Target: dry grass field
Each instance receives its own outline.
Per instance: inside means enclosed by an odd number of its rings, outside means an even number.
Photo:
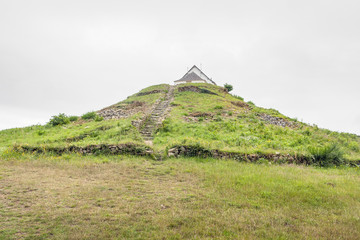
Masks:
[[[83,157],[72,155],[58,157],[25,155],[20,157],[9,156],[0,160],[0,239],[260,239],[360,239],[360,170],[350,168],[336,169],[325,169],[288,165],[251,164],[207,159],[170,159],[162,162],[133,157]]]

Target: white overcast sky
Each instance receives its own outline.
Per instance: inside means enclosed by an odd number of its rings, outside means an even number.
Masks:
[[[252,101],[259,106],[277,109],[285,115],[332,130],[360,134],[360,1],[341,0],[306,0],[298,1],[282,0],[214,1],[184,0],[178,1],[72,0],[0,0],[0,129],[46,123],[51,116],[63,112],[70,115],[80,115],[88,111],[97,110],[117,102],[147,86],[163,83],[171,83],[182,76],[188,68],[195,64],[202,67],[203,71],[220,85],[228,82],[234,86],[233,93],[242,96],[248,101]]]

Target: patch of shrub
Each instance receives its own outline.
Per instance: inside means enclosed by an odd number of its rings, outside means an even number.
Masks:
[[[344,164],[345,160],[344,159],[344,154],[337,144],[332,144],[322,147],[311,147],[308,149],[312,163],[312,164],[317,165],[322,167],[337,166]]]
[[[64,114],[65,113],[60,113],[60,114],[56,116],[52,116],[52,117],[49,122],[48,124],[52,126],[63,125],[70,123],[70,121],[69,117]]]
[[[214,121],[217,122],[221,122],[223,119],[222,120],[221,116],[216,116],[218,117],[214,118]]]
[[[349,143],[348,146],[351,150],[356,152],[360,152],[360,144],[354,141],[353,141]]]
[[[170,119],[165,119],[162,123],[162,127],[158,130],[165,133],[172,131],[171,130],[171,124]]]
[[[224,86],[224,88],[228,91],[226,92],[231,92],[233,90],[233,86],[229,84],[226,83]]]
[[[98,122],[103,120],[105,119],[101,116],[97,115],[96,116],[94,120]]]
[[[248,101],[247,103],[252,106],[256,106],[255,105],[252,101]]]
[[[231,95],[237,99],[238,99],[242,101],[244,101],[244,98],[240,96],[236,95]]]
[[[303,134],[307,136],[311,136],[312,134],[312,132],[308,129],[307,129],[303,131]]]
[[[180,106],[180,104],[173,102],[171,102],[170,105],[174,107],[176,106]]]
[[[45,131],[43,130],[39,130],[35,133],[37,133],[37,135],[41,136],[45,134]]]
[[[223,106],[218,105],[213,108],[215,109],[223,109]]]
[[[81,118],[85,120],[94,119],[97,117],[97,116],[96,112],[92,111],[94,112],[90,112],[83,114]]]
[[[70,123],[71,122],[73,122],[78,120],[80,118],[77,116],[69,116]]]
[[[267,159],[263,158],[259,158],[256,162],[258,164],[266,164],[264,165],[269,164],[269,161]]]

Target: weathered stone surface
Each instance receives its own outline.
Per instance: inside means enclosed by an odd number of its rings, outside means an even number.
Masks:
[[[250,105],[242,101],[232,101],[231,103],[236,106],[239,107],[249,109],[251,109]]]
[[[36,147],[24,145],[25,146],[14,146],[14,151],[25,152],[48,153],[48,152],[60,155],[66,153],[78,153],[86,155],[101,154],[106,154],[115,155],[126,154],[140,156],[150,156],[154,153],[152,149],[147,146],[139,145],[131,143],[124,144],[120,144],[116,145],[112,144],[105,144],[91,145],[79,147],[79,146],[55,147],[50,147],[44,146]]]
[[[182,156],[189,157],[210,157],[218,159],[232,159],[240,161],[255,162],[261,159],[265,159],[275,163],[285,163],[306,164],[310,164],[312,160],[308,157],[303,155],[295,155],[275,153],[276,154],[249,154],[233,152],[229,152],[217,150],[208,150],[202,147],[198,146],[193,146],[189,145],[183,146],[178,145],[168,150],[168,157],[178,157]]]
[[[299,126],[298,123],[292,122],[288,120],[278,117],[273,116],[266,114],[262,113],[257,115],[266,122],[270,124],[279,126],[284,127],[288,127],[295,128]]]
[[[180,87],[178,88],[178,92],[182,92],[187,91],[201,93],[216,95],[219,95],[215,93],[203,88],[200,88],[196,86],[183,86],[185,87]]]
[[[97,112],[98,114],[106,120],[113,119],[117,119],[126,118],[140,112],[147,112],[149,107],[143,102],[136,101],[128,103],[118,106],[120,105],[111,106],[98,111]]]
[[[154,91],[142,92],[139,93],[135,96],[143,96],[153,94],[164,92],[161,90],[152,90]]]
[[[195,113],[190,113],[189,116],[194,117],[213,117],[214,114],[213,113],[203,112],[193,112]]]

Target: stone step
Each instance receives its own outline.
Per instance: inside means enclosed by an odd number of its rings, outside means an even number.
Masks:
[[[153,131],[147,130],[143,131],[141,131],[141,133],[146,134],[152,134]]]
[[[146,140],[153,140],[153,134],[156,130],[161,122],[160,120],[161,120],[163,116],[166,112],[170,105],[171,100],[173,96],[174,91],[174,87],[171,86],[163,101],[158,102],[156,107],[154,108],[149,117],[148,120],[140,131],[145,141]]]

